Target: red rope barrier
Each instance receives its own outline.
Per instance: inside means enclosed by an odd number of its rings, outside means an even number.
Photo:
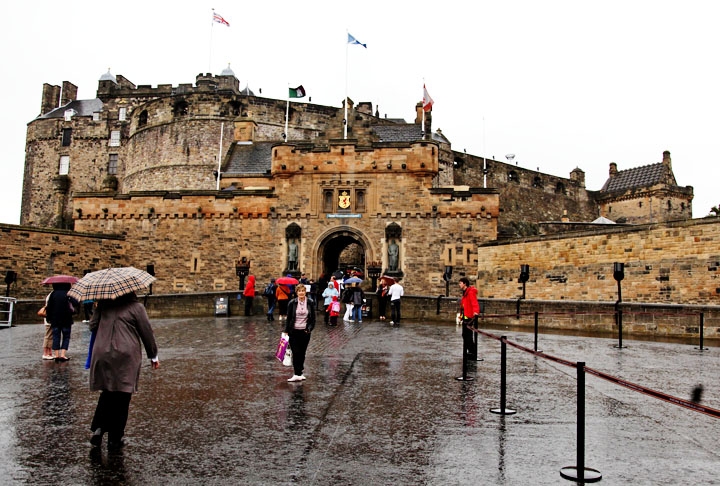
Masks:
[[[585,371],[607,381],[655,398],[716,418],[720,418],[720,410],[704,406],[694,402],[663,393],[613,376],[586,366]],[[539,357],[570,367],[577,368],[577,364],[573,362],[544,353],[540,351],[535,351],[519,344],[505,339],[504,342],[509,345],[518,349]],[[475,329],[470,326],[466,326],[472,331],[485,336],[499,341],[503,341],[502,337],[487,332],[480,329]]]

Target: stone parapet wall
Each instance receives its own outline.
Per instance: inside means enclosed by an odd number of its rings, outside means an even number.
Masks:
[[[18,298],[44,298],[51,288],[40,283],[50,275],[63,274],[82,277],[84,270],[99,270],[105,268],[131,265],[133,261],[127,257],[126,253],[129,246],[123,237],[114,235],[86,234],[60,230],[32,228],[14,225],[0,224],[0,244],[3,250],[0,256],[0,270],[4,276],[7,271],[17,272],[17,281],[10,286],[10,296]]]
[[[505,299],[480,299],[483,318],[479,322],[480,328],[496,329],[503,326],[526,332],[534,332],[534,313],[538,312],[538,333],[575,333],[590,334],[605,337],[618,337],[618,329],[615,323],[614,302],[534,301],[521,301],[520,306],[520,317],[516,319],[517,301]],[[656,338],[699,339],[700,327],[700,313],[703,313],[704,335],[710,346],[720,346],[720,306],[653,305],[625,303],[620,306],[623,311],[623,337]],[[215,301],[219,298],[226,298],[229,306],[229,316],[236,317],[244,314],[244,302],[237,299],[237,292],[218,292],[171,294],[140,296],[140,300],[145,303],[149,315],[152,319],[192,317],[205,317],[215,315]],[[457,297],[407,295],[402,299],[401,308],[403,319],[448,325],[454,323],[457,310]],[[42,299],[19,300],[15,307],[14,320],[15,324],[33,324],[42,322],[35,313],[43,304]],[[262,296],[254,299],[254,319],[263,319],[268,305]],[[378,303],[374,294],[370,294],[372,316],[363,325],[372,325],[378,314]],[[389,305],[386,316],[390,316]]]
[[[530,264],[530,279],[526,285],[526,297],[534,299],[592,301],[617,300],[617,283],[613,277],[613,262],[620,262],[625,264],[625,278],[621,283],[622,299],[628,302],[704,304],[720,304],[720,221],[714,218],[649,225],[613,227],[603,227],[601,232],[578,232],[555,237],[530,238],[499,244],[484,245],[479,248],[477,280],[480,298],[515,298],[522,294],[522,285],[518,283],[520,264]]]

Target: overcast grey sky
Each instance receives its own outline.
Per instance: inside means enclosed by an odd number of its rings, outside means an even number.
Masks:
[[[694,217],[702,217],[720,201],[716,188],[720,102],[718,57],[720,4],[710,1],[626,1],[584,2],[565,0],[454,1],[257,1],[205,0],[147,1],[127,0],[120,2],[27,0],[0,5],[0,48],[5,69],[1,79],[3,172],[0,182],[0,223],[19,223],[26,125],[39,114],[43,82],[60,85],[65,79],[79,86],[79,99],[94,99],[99,77],[109,69],[139,85],[192,83],[200,72],[220,73],[229,64],[242,84],[267,97],[285,99],[288,85],[303,85],[314,103],[339,107],[345,93],[346,51],[348,62],[348,94],[355,102],[369,101],[388,117],[414,120],[414,104],[422,99],[423,80],[434,100],[433,129],[441,128],[456,150],[503,159],[512,152],[519,166],[565,177],[577,166],[586,172],[586,188],[598,191],[606,180],[610,162],[617,162],[619,170],[660,162],[664,150],[671,151],[677,184],[695,186]],[[212,7],[230,23],[230,27],[211,23]],[[346,45],[347,31],[368,47]]]

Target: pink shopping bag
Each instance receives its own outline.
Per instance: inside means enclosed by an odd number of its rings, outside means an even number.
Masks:
[[[286,351],[288,346],[288,341],[286,337],[285,336],[281,336],[280,340],[277,347],[276,353],[275,355],[278,360],[282,362],[285,356]]]

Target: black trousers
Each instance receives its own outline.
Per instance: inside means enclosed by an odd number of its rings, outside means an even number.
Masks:
[[[400,299],[390,300],[391,312],[391,319],[394,323],[399,324],[401,317],[401,308]]]
[[[108,440],[111,442],[116,442],[123,438],[128,417],[129,409],[129,405],[132,397],[132,393],[118,392],[102,391],[100,395],[91,425],[92,432],[99,428],[104,432],[108,432]]]
[[[477,329],[478,325],[477,317],[469,319],[462,319],[462,329],[463,345],[464,351],[469,357],[473,358],[477,358],[477,334],[467,328],[467,325]]]
[[[306,332],[305,330],[301,330],[293,329],[289,335],[289,345],[292,352],[292,360],[295,375],[299,376],[303,374],[305,357],[311,334]]]
[[[244,296],[245,303],[244,308],[244,314],[245,316],[249,316],[253,315],[253,309],[254,297],[250,297]]]

